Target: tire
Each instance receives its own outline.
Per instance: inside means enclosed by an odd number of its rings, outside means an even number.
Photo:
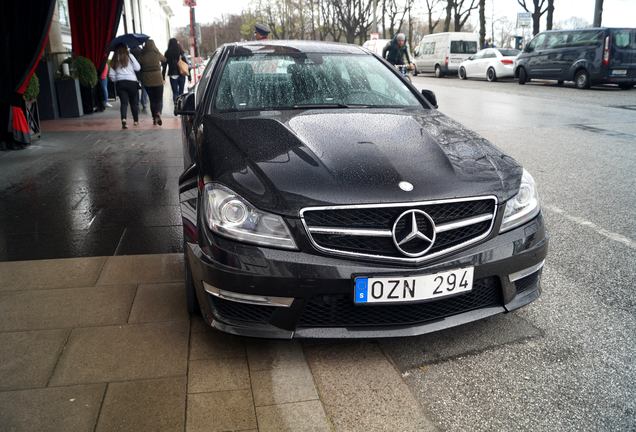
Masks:
[[[590,80],[588,72],[584,69],[580,69],[575,73],[574,82],[575,80],[575,85],[577,89],[589,89],[590,87]]]
[[[493,82],[497,81],[497,77],[494,68],[490,67],[487,71],[487,79],[489,82]]]
[[[564,85],[564,81],[562,80],[558,80],[557,83],[558,86],[562,86]]]
[[[414,77],[418,76],[418,73],[417,68],[416,66],[413,70],[413,75]]]
[[[630,90],[633,86],[633,84],[619,84],[619,88],[623,90]]]
[[[200,314],[200,306],[197,298],[195,289],[189,264],[188,265],[187,254],[184,260],[185,283],[187,310],[190,316],[196,315]],[[184,243],[184,248],[187,247]]]
[[[440,66],[439,65],[435,65],[435,71],[434,69],[435,77],[438,78],[442,78],[444,75],[442,71]]]
[[[518,71],[518,82],[520,85],[524,85],[525,83],[529,81],[528,78],[527,73],[523,67],[520,67]]]
[[[459,78],[463,80],[467,79],[465,68],[463,66],[459,68],[458,74]]]

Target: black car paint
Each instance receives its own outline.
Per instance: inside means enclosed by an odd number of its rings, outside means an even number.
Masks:
[[[561,30],[545,31],[538,34],[529,42],[516,60],[515,67],[515,77],[519,77],[520,68],[523,68],[529,78],[548,79],[563,81],[574,81],[577,72],[582,70],[588,72],[591,85],[610,83],[628,85],[636,85],[636,50],[630,49],[631,53],[625,60],[615,47],[610,44],[610,60],[608,65],[603,63],[604,42],[606,37],[611,36],[611,32],[620,29],[602,28],[591,28],[578,30]],[[528,52],[528,46],[541,37],[546,37],[552,33],[583,32],[602,32],[601,43],[581,46],[570,46],[555,48],[549,48],[540,46]],[[611,76],[611,69],[627,69],[627,74],[623,76]]]
[[[176,109],[182,116],[185,170],[179,181],[183,213],[186,260],[192,271],[197,296],[204,316],[209,324],[224,331],[254,336],[293,337],[296,319],[308,297],[329,293],[349,293],[353,274],[432,272],[468,264],[476,265],[476,275],[494,275],[503,279],[505,275],[543,261],[548,250],[542,216],[503,235],[497,235],[505,202],[517,193],[522,172],[520,165],[484,139],[432,108],[410,83],[405,82],[422,102],[422,108],[333,109],[219,113],[209,112],[214,86],[209,85],[200,105],[192,112],[193,94],[181,96]],[[494,230],[488,238],[470,249],[418,265],[403,265],[337,258],[319,253],[311,244],[299,218],[300,208],[318,205],[405,202],[495,194],[499,204]],[[283,215],[300,251],[287,251],[244,244],[217,236],[208,229],[201,210],[201,185],[210,181],[222,183],[262,210]],[[202,280],[241,293],[297,297],[291,309],[276,312],[272,329],[262,330],[217,320],[209,296],[203,289]],[[515,296],[514,284],[501,282],[506,306],[489,312],[499,313],[527,304],[538,296],[540,289],[538,285],[522,296]],[[305,329],[307,337],[343,335],[355,337],[372,336],[370,332],[327,331],[309,332]],[[210,82],[217,77],[227,56],[240,47],[231,45],[225,47]],[[405,335],[434,330],[438,324],[397,331]],[[402,179],[414,184],[414,191],[407,193],[396,187]],[[306,49],[331,49],[334,45],[298,43]],[[484,315],[468,313],[459,321],[468,322]],[[357,48],[337,46],[346,52]],[[290,49],[274,44],[273,49]]]

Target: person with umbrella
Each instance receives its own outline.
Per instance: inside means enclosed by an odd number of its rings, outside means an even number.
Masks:
[[[109,78],[115,83],[118,95],[120,99],[120,109],[122,129],[127,129],[127,111],[129,103],[133,117],[134,125],[137,126],[139,121],[138,114],[139,104],[138,81],[135,72],[140,70],[140,66],[135,57],[128,52],[128,48],[123,43],[116,47],[111,63],[111,67],[109,71]]]

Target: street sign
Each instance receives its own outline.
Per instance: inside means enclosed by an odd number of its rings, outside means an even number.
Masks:
[[[184,0],[184,6],[189,7],[196,7],[196,0]]]
[[[532,14],[528,12],[520,12],[518,13],[517,14],[517,27],[530,27],[532,24]]]

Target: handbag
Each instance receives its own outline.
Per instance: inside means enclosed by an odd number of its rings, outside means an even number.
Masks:
[[[187,76],[189,73],[189,67],[187,63],[181,58],[178,59],[177,65],[180,75],[185,76]]]

